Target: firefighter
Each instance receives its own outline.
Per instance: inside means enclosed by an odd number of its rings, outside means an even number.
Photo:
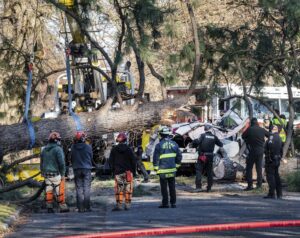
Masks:
[[[216,145],[220,147],[224,147],[221,141],[212,132],[212,125],[210,124],[206,124],[205,123],[204,128],[205,133],[201,134],[200,138],[195,140],[194,139],[193,146],[197,148],[198,148],[198,156],[199,154],[198,160],[196,164],[196,180],[195,178],[196,190],[194,191],[198,192],[202,191],[202,181],[201,183],[202,178],[202,174],[204,170],[206,171],[207,175],[207,186],[206,191],[210,193],[213,183],[213,160],[215,144]]]
[[[46,190],[46,194],[45,198],[46,202],[46,206],[49,214],[54,212],[53,208],[54,198],[55,198],[59,205],[60,212],[68,212],[69,210],[65,202],[65,179],[64,177],[66,169],[65,162],[65,158],[63,150],[60,145],[61,143],[61,135],[57,132],[51,132],[48,139],[48,143],[42,151],[41,156],[41,164],[40,162],[42,176],[45,178]]]
[[[177,143],[170,139],[170,131],[168,127],[162,127],[159,132],[161,138],[160,142],[156,146],[154,152],[153,158],[153,162],[154,168],[160,178],[160,182],[162,198],[162,203],[158,208],[169,208],[168,193],[168,188],[169,186],[170,202],[172,208],[176,208],[176,198],[175,179],[177,168],[181,165],[182,156],[181,152]]]
[[[257,188],[260,188],[262,185],[262,163],[264,151],[265,137],[269,137],[269,132],[259,126],[258,122],[256,118],[252,118],[251,121],[250,126],[242,135],[243,140],[245,141],[249,152],[248,156],[246,160],[246,178],[248,185],[245,191],[253,190],[252,170],[255,163],[257,175]]]
[[[121,211],[123,207],[122,207],[124,195],[125,195],[125,210],[129,210],[131,206],[131,201],[133,190],[133,176],[136,176],[136,158],[132,149],[126,144],[127,138],[126,133],[119,133],[116,140],[119,144],[112,148],[109,159],[109,163],[112,170],[114,174],[115,180],[115,191],[116,205],[112,211]]]
[[[269,187],[269,191],[268,195],[263,198],[275,198],[275,189],[278,200],[282,198],[282,187],[279,172],[280,161],[282,157],[282,142],[278,132],[278,128],[275,124],[273,127],[272,125],[272,131],[269,138],[266,142],[265,149],[265,167],[267,180]]]
[[[79,131],[75,134],[74,143],[71,148],[71,156],[72,166],[74,171],[75,181],[77,200],[77,204],[78,212],[91,212],[90,203],[90,193],[92,177],[91,175],[92,163],[93,154],[92,147],[88,144],[86,144],[86,133]]]

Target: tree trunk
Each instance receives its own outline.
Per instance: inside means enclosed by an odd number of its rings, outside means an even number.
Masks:
[[[164,116],[168,110],[172,110],[179,107],[187,101],[184,97],[177,100],[162,102],[154,102],[141,105],[138,109],[133,111],[128,108],[125,110],[120,109],[114,111],[103,108],[99,111],[78,114],[82,126],[90,137],[99,137],[104,134],[114,132],[142,128],[146,125],[153,125],[159,123],[160,120],[167,119]],[[69,140],[71,141],[76,132],[76,124],[71,116],[64,115],[54,119],[44,119],[37,122],[33,123],[36,138],[35,147],[44,145],[47,141],[48,136],[51,131],[58,131],[61,135],[63,140]],[[0,137],[0,144],[3,149],[4,154],[28,149],[28,145],[30,144],[30,139],[27,126],[25,123],[18,123],[16,124],[0,126],[0,130],[3,136]]]
[[[185,0],[186,4],[190,18],[191,22],[193,35],[193,39],[195,46],[195,60],[194,65],[193,74],[188,94],[191,95],[196,87],[197,81],[198,81],[200,77],[201,61],[200,43],[199,38],[198,29],[195,16],[193,9],[193,7],[189,0]]]
[[[286,81],[286,85],[288,94],[289,106],[289,120],[287,129],[287,133],[286,142],[284,143],[283,152],[283,158],[286,156],[287,152],[292,140],[293,129],[293,125],[295,116],[294,101],[291,83],[287,80]]]

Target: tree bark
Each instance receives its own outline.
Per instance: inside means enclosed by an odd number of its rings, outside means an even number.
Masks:
[[[122,131],[134,129],[140,129],[147,125],[153,125],[158,123],[163,120],[168,110],[173,110],[188,101],[183,97],[177,100],[162,102],[152,102],[141,105],[137,110],[133,111],[129,109],[125,110],[109,110],[105,107],[100,110],[89,113],[84,113],[78,114],[82,125],[89,137],[99,137],[104,134],[112,132]],[[72,117],[67,115],[63,115],[55,119],[43,119],[37,122],[33,123],[36,138],[35,147],[42,146],[46,144],[48,136],[51,131],[58,131],[61,135],[63,140],[69,140],[71,141],[76,132],[76,125]],[[30,144],[30,138],[27,126],[25,123],[18,123],[16,124],[0,126],[0,130],[3,136],[0,137],[0,144],[3,149],[4,154],[28,149],[28,145]]]
[[[167,93],[165,80],[163,76],[156,72],[156,71],[151,63],[147,63],[148,66],[152,75],[158,79],[160,83],[161,87],[162,94],[163,100],[166,100],[167,98]]]
[[[191,22],[193,35],[193,39],[195,46],[195,57],[194,68],[191,83],[189,89],[188,94],[191,95],[196,87],[197,81],[198,81],[200,77],[201,61],[200,43],[199,38],[198,29],[195,16],[192,5],[189,0],[185,0],[190,18]]]

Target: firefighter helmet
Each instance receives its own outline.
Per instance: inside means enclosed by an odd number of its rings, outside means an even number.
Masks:
[[[169,136],[171,133],[170,129],[166,126],[164,126],[160,128],[159,133],[161,136]]]

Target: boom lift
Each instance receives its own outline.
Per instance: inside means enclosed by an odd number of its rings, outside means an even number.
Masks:
[[[107,68],[104,60],[99,60],[97,53],[92,47],[76,22],[72,17],[66,15],[64,22],[65,37],[67,49],[69,54],[71,70],[71,79],[72,89],[71,91],[72,109],[75,113],[80,112],[87,112],[99,109],[105,102],[110,95],[110,84],[102,77],[98,71],[93,68],[100,67],[109,75],[111,71]],[[55,103],[55,111],[59,113],[66,113],[68,108],[69,93],[68,92],[68,85],[66,82],[66,77],[63,76],[56,80],[55,92],[56,96]],[[132,99],[134,94],[134,79],[128,67],[125,67],[125,70],[118,72],[117,79],[118,88],[124,100]],[[69,10],[77,14],[77,10],[74,5],[74,0],[59,0],[58,2],[66,6]]]

